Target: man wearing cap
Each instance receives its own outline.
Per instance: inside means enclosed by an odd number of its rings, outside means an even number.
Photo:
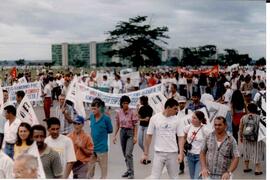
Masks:
[[[233,93],[233,90],[229,87],[231,86],[229,82],[225,82],[224,85],[224,86],[226,90],[222,97],[217,101],[223,104],[227,104],[231,102],[231,98]]]
[[[73,131],[67,136],[72,140],[74,147],[75,152],[77,161],[73,164],[73,169],[72,167],[73,173],[73,178],[75,179],[79,178],[80,179],[85,179],[89,177],[87,177],[89,162],[90,162],[90,158],[93,153],[93,144],[92,139],[83,129],[85,119],[82,116],[78,115],[79,116],[76,116],[72,126],[74,126]]]
[[[180,96],[178,100],[179,106],[179,110],[177,114],[177,117],[180,122],[181,120],[182,127],[187,126],[189,123],[190,125],[189,119],[185,118],[186,119],[181,119],[185,116],[192,113],[192,111],[191,110],[186,108],[186,103],[187,101],[185,96]],[[180,161],[179,168],[179,175],[184,173],[184,161],[182,161],[181,163]],[[176,134],[176,138],[178,138],[177,136]]]

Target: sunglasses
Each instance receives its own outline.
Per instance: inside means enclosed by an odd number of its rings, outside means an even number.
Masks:
[[[72,123],[75,125],[80,125],[82,123],[74,122]]]

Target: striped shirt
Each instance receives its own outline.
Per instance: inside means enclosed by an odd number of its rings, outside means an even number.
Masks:
[[[123,109],[120,109],[119,112],[116,113],[116,122],[119,123],[121,129],[122,128],[128,128],[133,129],[136,125],[138,121],[138,117],[137,116],[133,110],[129,109],[128,110],[127,112],[124,112]]]

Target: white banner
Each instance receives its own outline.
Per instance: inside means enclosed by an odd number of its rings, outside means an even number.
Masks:
[[[41,90],[41,86],[40,82],[33,82],[35,83],[18,84],[14,86],[7,86],[2,88],[5,89],[8,91],[9,95],[9,102],[14,103],[12,102],[16,102],[16,92],[20,90],[24,91],[25,93],[28,97],[30,101],[42,101],[42,98],[40,97],[42,94]]]
[[[149,104],[153,109],[154,113],[163,112],[165,103],[167,100],[167,98],[161,93],[156,93],[148,95],[148,100]]]
[[[26,84],[27,82],[26,78],[25,77],[25,76],[22,77],[18,79],[18,84]]]
[[[82,94],[84,100],[82,101],[89,103],[91,103],[92,102],[94,98],[98,97],[102,99],[105,102],[106,106],[116,107],[120,107],[120,99],[123,95],[127,95],[131,99],[131,103],[129,105],[130,108],[136,108],[136,106],[139,101],[139,97],[146,95],[146,96],[150,94],[157,93],[162,93],[163,91],[163,84],[158,84],[158,85],[133,92],[121,94],[115,94],[103,92],[89,87],[84,85],[85,84],[77,83],[79,93]]]
[[[139,87],[140,79],[140,75],[139,71],[135,71],[137,72],[132,72],[127,74],[121,75],[121,79],[125,82],[126,82],[127,78],[130,78],[132,86],[137,87]]]
[[[36,124],[40,124],[34,110],[30,101],[26,95],[22,100],[20,104],[17,109],[17,113],[16,117],[18,117],[22,122],[26,122],[30,124],[31,126]]]
[[[38,179],[46,179],[45,173],[43,167],[43,165],[41,161],[39,152],[35,141],[34,141],[32,145],[29,148],[26,153],[34,156],[38,159]]]
[[[4,106],[4,102],[3,93],[2,87],[0,85],[0,114],[2,114]]]

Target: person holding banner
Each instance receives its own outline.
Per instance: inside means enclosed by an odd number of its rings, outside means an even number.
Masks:
[[[63,171],[59,154],[46,144],[44,141],[46,137],[46,130],[44,126],[42,125],[33,125],[31,129],[31,137],[36,143],[39,153],[41,161],[44,171],[46,178],[49,179],[61,178],[63,174],[62,175]]]
[[[27,123],[25,122],[23,122],[19,125],[17,135],[17,139],[16,143],[14,147],[14,159],[27,150],[33,142],[30,135],[31,126]]]
[[[5,117],[7,120],[5,124],[4,131],[4,151],[7,155],[13,159],[14,153],[14,146],[16,142],[17,138],[17,134],[18,128],[21,123],[21,120],[16,117],[16,109],[14,106],[10,105],[4,108],[4,111]]]
[[[25,95],[25,92],[21,90],[19,91],[17,91],[16,94],[16,102],[15,106],[17,109],[20,104]]]
[[[116,113],[116,128],[115,133],[113,139],[113,143],[116,144],[118,131],[121,127],[120,134],[120,138],[123,155],[124,155],[127,168],[127,171],[121,176],[123,177],[127,177],[130,179],[134,179],[134,173],[133,156],[133,152],[134,144],[136,144],[137,140],[137,124],[138,120],[137,116],[134,111],[129,108],[129,104],[131,101],[129,97],[125,95],[121,97],[120,101],[120,105],[121,109]]]

